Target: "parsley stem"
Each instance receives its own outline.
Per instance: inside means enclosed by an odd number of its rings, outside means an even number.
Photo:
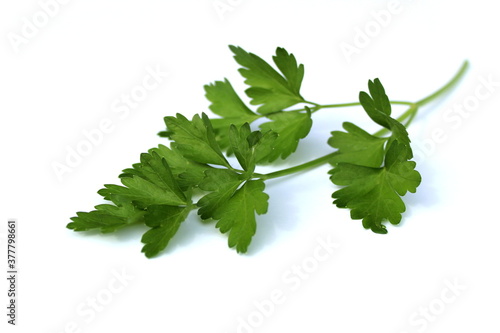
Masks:
[[[336,153],[334,152],[310,161],[296,166],[265,174],[254,173],[254,177],[264,180],[281,177],[313,168],[328,163],[332,156]]]
[[[335,104],[329,104],[323,105],[307,101],[306,103],[312,104],[314,105],[311,109],[313,113],[318,111],[322,109],[337,108],[349,107],[356,106],[361,106],[360,102],[341,103]],[[412,105],[416,103],[405,101],[390,101],[391,104],[396,105]],[[284,111],[280,111],[274,112],[276,113],[285,112],[289,112],[306,111],[306,107],[303,108]],[[260,117],[264,117],[274,113],[263,115]]]
[[[358,102],[354,102],[350,103],[345,103],[333,104],[321,105],[317,106],[319,107],[318,111],[319,109],[330,108],[340,108],[344,107],[357,106],[362,105]]]
[[[319,105],[318,107],[318,111],[319,109],[330,108],[337,108],[355,106],[359,106],[362,104],[359,102],[353,102],[351,103],[332,104],[326,105]],[[406,101],[390,101],[390,104],[399,105],[410,105],[414,104],[414,103]]]
[[[303,103],[314,105],[316,107],[320,107],[321,105],[317,103],[309,101],[303,101]]]
[[[461,79],[467,70],[469,66],[469,62],[467,60],[463,62],[463,63],[459,70],[451,80],[445,85],[435,92],[428,96],[414,103],[418,106],[422,106],[429,103],[444,94],[451,90]]]

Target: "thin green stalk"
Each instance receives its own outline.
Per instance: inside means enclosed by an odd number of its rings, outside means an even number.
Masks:
[[[310,102],[304,102],[309,104],[313,104],[314,106],[310,108],[312,112],[316,112],[323,109],[336,108],[351,107],[356,106],[360,106],[361,104],[360,102],[342,103],[321,105],[316,103]],[[278,111],[264,115],[263,115],[259,117],[264,117],[274,113],[289,112],[306,111],[306,108],[299,108],[301,109],[296,109],[284,111]],[[396,105],[412,105],[416,103],[405,101],[390,101],[391,104]]]
[[[333,108],[339,108],[346,107],[357,106],[362,105],[358,102],[353,102],[351,103],[341,103],[335,104],[319,105],[320,109]]]
[[[331,108],[349,107],[354,106],[359,106],[362,104],[359,102],[354,102],[350,103],[342,103],[338,104],[320,105],[319,107],[320,109]],[[414,104],[414,103],[406,101],[390,101],[391,104],[396,105],[410,105]]]
[[[265,174],[254,173],[254,177],[264,180],[281,177],[302,171],[314,168],[327,163],[335,153],[331,153],[324,156],[296,166]]]
[[[460,81],[467,70],[469,66],[468,60],[464,61],[461,67],[454,77],[445,85],[441,88],[435,92],[428,96],[416,102],[417,106],[422,106],[431,102],[432,101],[445,94],[452,89],[453,89],[456,84]]]

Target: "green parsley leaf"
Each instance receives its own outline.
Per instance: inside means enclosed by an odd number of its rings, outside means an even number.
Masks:
[[[369,80],[368,85],[370,96],[365,92],[360,92],[359,96],[360,101],[363,106],[367,112],[372,118],[375,122],[379,122],[373,118],[376,118],[378,113],[382,113],[388,116],[392,115],[391,114],[391,105],[388,97],[385,92],[385,89],[378,78],[374,80]],[[381,122],[380,125],[384,126]]]
[[[228,167],[229,164],[223,154],[220,147],[216,141],[212,125],[206,114],[202,114],[202,117],[196,114],[190,121],[181,114],[177,114],[176,117],[169,116],[165,117],[165,121],[167,128],[171,133],[172,140],[175,140],[175,146],[185,158],[199,163],[214,164]]]
[[[242,168],[247,171],[251,174],[255,168],[255,163],[253,150],[251,148],[250,143],[247,139],[251,133],[250,124],[246,123],[238,129],[234,124],[230,126],[229,134],[230,144],[233,152]]]
[[[330,146],[338,149],[330,161],[335,167],[330,173],[332,182],[338,186],[347,186],[333,193],[334,203],[341,208],[351,208],[351,219],[362,219],[364,227],[378,233],[387,233],[387,228],[381,223],[386,220],[393,224],[398,224],[401,220],[401,215],[406,209],[404,204],[400,197],[408,192],[415,192],[421,180],[420,174],[414,170],[415,162],[408,161],[412,156],[409,137],[405,127],[395,119],[390,117],[391,111],[390,102],[380,81],[376,79],[368,83],[371,96],[364,92],[360,92],[360,102],[371,119],[377,123],[392,131],[391,136],[387,138],[380,138],[370,134],[350,123],[344,123],[344,128],[348,132],[334,131],[329,141]]]
[[[133,165],[136,172],[135,176],[137,176],[171,193],[179,199],[179,204],[186,203],[186,198],[183,192],[178,185],[172,173],[169,165],[163,157],[158,154],[158,150],[151,150],[151,153],[145,153],[141,154],[139,164]]]
[[[298,147],[299,140],[306,137],[310,131],[312,125],[311,112],[291,111],[286,112],[281,112],[266,116],[272,121],[263,123],[259,126],[262,131],[272,131],[277,133],[277,137],[274,144],[274,148],[267,158],[267,162],[271,162],[281,157],[283,160],[293,153]]]
[[[249,53],[240,47],[230,46],[236,60],[243,68],[239,69],[240,74],[247,79],[244,82],[250,86],[245,92],[251,99],[251,105],[261,105],[257,111],[262,114],[270,114],[268,113],[279,111],[304,101],[299,92],[304,72],[304,65],[298,65],[293,54],[290,54],[282,48],[278,48],[273,59],[283,75],[279,73],[265,61],[253,53]]]
[[[136,203],[143,207],[155,204],[174,205],[183,205],[189,202],[175,180],[168,163],[155,152],[151,154],[145,153],[141,154],[141,163],[134,165],[134,171],[129,170],[130,173],[122,177],[121,181],[124,186],[114,185],[109,184],[105,186],[106,190],[101,194],[106,198],[114,195]]]
[[[245,122],[251,122],[261,116],[259,116],[249,109],[236,93],[229,81],[226,79],[223,81],[216,81],[213,83],[204,86],[206,93],[206,98],[211,102],[210,109],[213,113],[226,118],[238,119],[239,120],[245,119]]]
[[[197,204],[199,208],[198,213],[203,220],[212,219],[219,220],[216,225],[222,233],[229,232],[229,247],[236,247],[238,252],[246,252],[256,228],[255,214],[264,214],[267,210],[267,203],[268,195],[263,192],[265,183],[261,180],[251,180],[255,166],[257,160],[268,156],[272,149],[272,143],[276,138],[276,134],[272,132],[267,132],[263,134],[259,131],[251,132],[249,124],[247,123],[238,128],[232,124],[230,130],[230,138],[232,149],[237,159],[245,172],[241,173],[228,169],[214,169],[205,171],[206,178],[198,185],[200,189],[211,192],[201,198]]]
[[[221,149],[225,149],[229,147],[229,135],[228,130],[232,124],[240,126],[247,122],[250,123],[261,117],[249,109],[236,93],[229,81],[226,79],[223,81],[215,81],[217,82],[205,86],[206,98],[212,103],[209,107],[212,112],[224,118],[210,119],[216,135],[216,139]],[[232,154],[231,148],[226,151],[230,154]]]
[[[235,118],[216,118],[211,120],[212,126],[214,130],[216,140],[220,148],[224,150],[228,156],[231,156],[233,153],[230,142],[229,135],[229,130],[232,124],[239,127],[243,125],[248,122],[246,118],[239,119]]]
[[[332,136],[328,139],[328,144],[334,148],[338,149],[330,161],[334,165],[341,162],[354,164],[362,166],[373,167],[380,167],[383,161],[385,153],[384,147],[387,139],[374,136],[355,125],[349,122],[343,122],[343,128],[348,132],[338,131],[331,132]]]
[[[293,54],[289,54],[284,48],[277,47],[276,54],[277,55],[273,56],[273,60],[281,72],[288,81],[288,85],[295,95],[300,97],[300,91],[301,85],[304,75],[304,67],[302,64],[298,65],[296,60]]]
[[[173,175],[179,185],[184,191],[197,186],[205,176],[204,172],[209,169],[211,169],[211,167],[205,164],[196,162],[185,158],[180,152],[175,143],[172,143],[170,148],[160,144],[157,148],[152,148],[149,152],[155,152],[160,156],[167,160]]]
[[[367,93],[362,91],[359,95],[359,101],[370,118],[375,122],[385,128],[389,129],[392,133],[390,141],[396,140],[406,147],[405,155],[409,160],[413,155],[410,146],[410,141],[408,133],[404,125],[403,125],[395,119],[391,117],[391,106],[382,84],[378,78],[373,81],[369,80],[368,85],[371,96]]]
[[[406,209],[404,203],[400,197],[405,195],[408,191],[414,193],[421,181],[421,175],[415,170],[415,162],[406,160],[405,154],[406,148],[403,144],[393,141],[386,153],[384,166],[379,168],[340,162],[330,173],[332,183],[345,187],[333,193],[332,197],[336,199],[334,203],[340,208],[351,208],[351,219],[362,219],[364,227],[378,233],[387,233],[387,228],[381,223],[386,220],[393,224],[398,224],[401,220],[401,215]]]
[[[223,233],[229,232],[228,246],[232,248],[236,247],[237,252],[242,253],[247,252],[248,247],[256,231],[256,221],[255,214],[266,214],[268,207],[268,200],[269,196],[263,192],[266,184],[261,180],[249,180],[242,185],[229,199],[225,205],[219,207],[214,213],[214,218],[219,220],[215,226]]]
[[[129,202],[123,202],[118,206],[107,204],[103,204],[95,206],[96,210],[89,212],[77,212],[77,216],[70,219],[74,222],[68,223],[67,228],[77,231],[86,231],[95,229],[99,229],[103,233],[108,233],[113,232],[125,226],[133,224],[142,221],[145,211],[137,208]]]
[[[212,169],[205,172],[206,178],[199,184],[199,188],[206,191],[211,191],[211,193],[207,194],[200,199],[197,204],[200,207],[198,213],[203,220],[214,218],[216,210],[227,202],[244,180],[235,172],[227,169]]]
[[[152,228],[144,234],[141,240],[145,244],[142,249],[142,252],[149,258],[156,256],[160,252],[165,249],[169,242],[177,232],[181,224],[187,217],[192,208],[188,206],[182,207],[163,205],[153,205],[148,207],[148,211],[145,217],[145,224]]]
[[[253,131],[247,139],[253,151],[254,156],[254,160],[256,164],[265,163],[269,160],[271,155],[273,155],[277,145],[278,133],[271,130],[269,130],[263,133],[260,131]]]
[[[260,131],[256,131],[252,132],[248,123],[244,123],[238,130],[238,126],[232,125],[230,127],[230,146],[242,168],[246,171],[246,174],[251,175],[255,169],[256,164],[264,161],[269,158],[270,155],[273,154],[278,144],[278,133],[270,130],[263,133]]]

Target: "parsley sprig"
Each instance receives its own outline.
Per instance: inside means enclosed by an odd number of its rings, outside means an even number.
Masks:
[[[149,229],[142,237],[143,251],[149,259],[163,251],[192,211],[196,210],[201,220],[214,220],[216,229],[228,234],[228,245],[240,253],[246,253],[257,228],[257,216],[267,212],[269,196],[264,192],[267,183],[272,179],[291,175],[325,164],[331,165],[330,179],[336,189],[332,194],[333,202],[337,207],[350,209],[352,220],[362,220],[363,227],[377,233],[388,233],[384,223],[399,224],[406,208],[402,198],[407,192],[414,193],[421,182],[421,176],[415,169],[410,139],[406,129],[415,118],[420,108],[440,98],[456,86],[468,68],[467,60],[450,81],[436,92],[416,102],[389,100],[380,79],[368,80],[368,92],[360,91],[359,102],[322,105],[304,99],[300,92],[304,74],[304,65],[298,64],[294,55],[279,47],[273,59],[274,67],[256,55],[236,46],[229,46],[248,87],[244,92],[250,99],[250,106],[245,104],[227,79],[206,85],[205,90],[214,118],[203,113],[189,119],[181,114],[165,117],[166,130],[158,134],[169,139],[169,146],[160,145],[140,155],[140,161],[120,174],[121,185],[105,185],[98,193],[109,203],[97,205],[91,212],[78,212],[67,227],[75,231],[99,230],[108,233],[138,223],[146,225]],[[361,106],[370,120],[382,127],[378,132],[371,134],[351,122],[344,122],[341,130],[332,131],[327,143],[333,148],[331,153],[292,167],[268,173],[256,172],[259,165],[271,163],[288,157],[296,151],[300,140],[306,138],[312,127],[313,115],[321,109]],[[404,105],[409,108],[397,118],[392,117],[392,105]],[[260,123],[256,129],[250,125],[258,119]]]

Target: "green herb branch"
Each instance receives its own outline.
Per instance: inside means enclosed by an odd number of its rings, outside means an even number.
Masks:
[[[206,85],[205,90],[214,118],[203,113],[189,119],[181,114],[165,117],[166,130],[158,134],[169,139],[169,146],[160,145],[140,155],[140,161],[120,174],[121,185],[107,184],[98,192],[108,203],[97,205],[91,212],[78,212],[67,227],[75,231],[99,230],[104,233],[115,231],[133,224],[145,224],[149,229],[142,237],[143,251],[147,257],[153,257],[165,249],[191,211],[196,210],[201,220],[216,221],[215,227],[228,236],[228,245],[242,254],[247,251],[257,227],[257,216],[267,213],[269,196],[264,192],[267,180],[287,176],[326,164],[330,164],[329,178],[336,188],[332,195],[333,202],[337,207],[350,209],[352,220],[361,220],[363,227],[377,233],[387,233],[386,223],[399,224],[406,208],[402,198],[407,192],[414,193],[421,182],[421,176],[415,168],[409,135],[406,129],[415,118],[419,108],[441,98],[456,86],[467,70],[467,61],[447,84],[432,94],[416,102],[390,101],[379,79],[368,80],[368,92],[360,91],[359,102],[322,105],[302,98],[300,91],[304,74],[304,66],[297,63],[294,55],[281,48],[277,48],[273,61],[276,68],[256,55],[236,46],[230,46],[236,61],[241,67],[239,71],[248,86],[244,93],[250,98],[250,106],[244,103],[227,79]],[[299,142],[309,134],[313,122],[312,115],[321,109],[361,106],[371,120],[382,127],[372,135],[351,122],[344,122],[341,130],[333,130],[327,143],[332,149],[331,153],[295,166],[264,174],[256,171],[260,165],[287,158],[296,151]],[[405,105],[409,108],[397,118],[391,117],[392,105]],[[258,118],[262,121],[257,129],[251,126]],[[295,110],[290,107],[303,105]]]

